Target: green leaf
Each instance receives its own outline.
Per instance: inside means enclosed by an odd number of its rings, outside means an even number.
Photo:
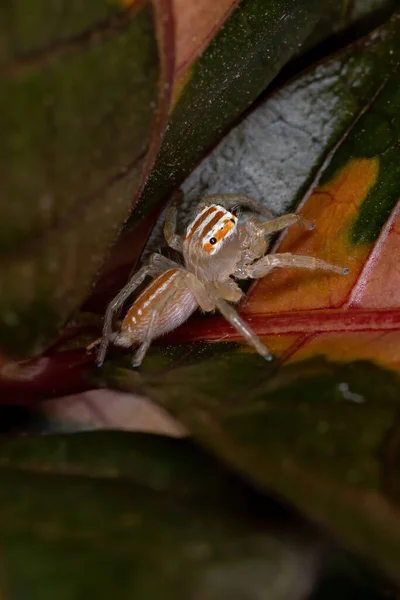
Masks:
[[[0,87],[0,175],[2,183],[2,201],[0,207],[0,345],[6,352],[25,355],[46,345],[57,332],[66,319],[85,299],[107,251],[129,214],[139,185],[149,148],[155,153],[151,136],[161,124],[156,116],[157,105],[165,101],[158,90],[165,59],[163,45],[156,40],[157,18],[167,27],[169,13],[154,10],[150,1],[124,9],[116,3],[104,0],[100,2],[70,3],[65,7],[48,0],[41,0],[33,12],[28,2],[3,3],[0,9],[1,82]]]
[[[327,546],[318,536],[309,534],[298,520],[272,503],[262,506],[259,495],[248,488],[188,442],[153,436],[113,433],[93,433],[68,436],[34,438],[29,437],[0,441],[0,488],[0,588],[9,600],[25,597],[35,600],[55,599],[72,600],[83,597],[153,600],[185,599],[220,600],[228,597],[256,600],[267,593],[270,600],[301,600],[313,583],[320,560],[319,553]]]
[[[226,130],[265,88],[313,30],[324,10],[324,3],[317,0],[304,1],[290,0],[243,0],[200,58],[190,70],[169,121],[167,130],[155,165],[141,198],[146,210],[160,201],[191,171],[194,166],[219,139]]]
[[[342,147],[323,176],[327,182],[341,166],[345,166],[351,157],[372,157],[394,141],[388,132],[390,118],[396,120],[396,70],[399,57],[399,30],[398,17],[394,16],[386,25],[337,54],[309,69],[277,91],[226,136],[209,156],[204,159],[183,184],[186,205],[193,206],[201,195],[239,191],[246,193],[266,204],[275,213],[293,208],[318,179],[319,172],[338,143]],[[392,108],[386,106],[387,114],[379,121],[379,130],[371,121],[376,111],[386,104],[386,99],[381,95],[377,109],[370,108],[362,123],[368,125],[368,153],[365,144],[367,140],[359,135],[352,137],[351,144],[342,145],[342,137],[346,137],[384,85],[390,75],[392,83],[388,82],[386,93],[391,94]],[[381,226],[394,203],[392,191],[386,211],[382,211]],[[396,186],[396,177],[389,177],[390,185]],[[375,139],[382,147],[369,143]],[[381,141],[378,136],[382,129]]]
[[[204,348],[170,371],[154,372],[148,363],[148,375],[139,377],[127,369],[112,370],[106,379],[108,384],[126,390],[141,390],[170,411],[204,444],[227,462],[266,489],[277,493],[330,532],[345,545],[371,558],[393,576],[397,577],[400,558],[398,455],[395,426],[399,408],[400,376],[368,363],[334,363],[318,358],[283,367],[275,375],[272,368],[267,369],[261,357],[217,346],[206,360]],[[355,400],[341,391],[344,382]]]

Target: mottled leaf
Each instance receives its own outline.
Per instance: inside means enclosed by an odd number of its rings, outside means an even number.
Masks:
[[[332,33],[357,25],[364,19],[378,18],[381,12],[393,11],[397,5],[393,0],[358,0],[340,3],[329,0],[316,1],[312,0],[243,0],[200,57],[195,61],[196,51],[188,52],[180,62],[176,72],[174,87],[174,105],[160,151],[150,177],[143,192],[138,212],[133,214],[132,221],[167,196],[176,185],[180,184],[198,162],[274,78],[289,59],[329,37]],[[192,30],[197,41],[196,24],[187,24],[187,37]]]
[[[265,88],[312,31],[325,10],[325,3],[314,0],[303,1],[291,0],[243,0],[198,60],[186,70],[175,88],[176,101],[156,163],[142,195],[145,211],[161,200],[192,170],[194,166],[219,139],[226,130]]]
[[[220,317],[197,317],[169,336],[165,350],[153,349],[139,372],[109,367],[103,371],[106,383],[143,392],[166,407],[209,447],[256,482],[281,495],[348,545],[371,558],[398,579],[400,559],[399,463],[398,418],[400,391],[400,303],[397,259],[399,255],[400,133],[400,54],[399,17],[394,17],[387,25],[359,43],[300,77],[262,106],[223,141],[187,183],[188,188],[209,176],[209,191],[225,178],[225,186],[241,164],[242,182],[251,181],[255,188],[236,185],[234,189],[261,197],[280,172],[286,174],[291,197],[304,196],[299,211],[316,222],[316,229],[308,233],[294,227],[277,241],[274,250],[317,256],[350,269],[348,277],[283,269],[273,272],[250,288],[241,313],[275,353],[276,360],[268,365],[248,347]],[[282,136],[268,139],[275,127]],[[264,167],[270,157],[272,165],[269,174]],[[283,163],[284,149],[292,149]],[[258,131],[260,144],[253,143]],[[236,150],[227,156],[227,147]]]
[[[338,344],[339,355],[329,354],[331,358],[371,358],[391,367],[399,366],[398,312],[400,304],[397,262],[398,246],[400,179],[398,138],[400,127],[399,70],[399,19],[395,16],[389,24],[361,44],[315,69],[281,91],[233,131],[188,179],[185,185],[189,202],[193,199],[201,181],[208,181],[207,193],[239,189],[263,201],[264,189],[272,190],[277,199],[266,199],[272,210],[277,203],[287,205],[291,198],[302,195],[311,182],[311,194],[307,192],[299,210],[306,217],[316,223],[316,230],[305,233],[294,227],[282,236],[273,251],[316,256],[350,269],[350,275],[343,277],[286,269],[277,270],[255,284],[242,307],[242,311],[276,354],[289,361],[318,354],[319,344],[326,355],[328,346]],[[228,334],[233,340],[232,329],[221,319],[199,320],[180,330],[179,339],[219,339]],[[286,156],[285,177],[280,179],[283,156]],[[349,343],[353,330],[355,342]],[[254,148],[260,158],[256,162]],[[315,110],[310,118],[311,105]]]
[[[288,49],[291,56],[299,58],[288,65],[279,76],[280,84],[306,65],[312,63],[324,54],[358,36],[385,21],[397,5],[397,0],[357,0],[339,3],[334,0],[325,0],[316,6],[313,2],[286,2],[281,5],[250,0],[240,3],[236,0],[198,0],[194,2],[174,0],[176,62],[172,90],[172,108],[164,142],[139,206],[134,212],[101,278],[93,294],[85,305],[86,310],[102,312],[106,301],[123,285],[140,256],[151,226],[172,189],[221,136],[273,77],[287,59]],[[307,35],[306,40],[297,46],[292,44],[296,37]],[[237,37],[247,41],[247,45],[237,45]],[[210,120],[210,127],[204,127],[204,114]],[[284,60],[277,54],[279,61],[272,60],[272,56],[280,52]],[[287,18],[288,9],[293,10],[294,17]],[[284,34],[285,44],[278,35],[281,29]],[[306,34],[311,26],[312,34]],[[306,16],[307,28],[303,22]]]

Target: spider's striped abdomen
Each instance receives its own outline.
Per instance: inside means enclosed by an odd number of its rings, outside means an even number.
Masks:
[[[154,309],[157,314],[154,326],[154,339],[174,329],[188,319],[198,306],[197,302],[184,281],[186,274],[184,270],[178,268],[174,268],[166,271],[153,280],[143,291],[134,302],[128,311],[121,325],[121,332],[118,339],[118,344],[128,346],[139,343],[144,340],[148,327],[151,313]]]
[[[204,207],[188,227],[186,233],[184,242],[186,246],[193,245],[199,246],[209,255],[213,255],[232,234],[236,231],[237,223],[237,217],[221,206],[213,204],[213,205]]]

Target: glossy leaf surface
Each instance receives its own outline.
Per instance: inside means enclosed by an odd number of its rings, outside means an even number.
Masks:
[[[316,25],[326,7],[325,2],[286,0],[246,0],[241,2],[203,54],[186,73],[175,94],[177,98],[156,163],[142,196],[146,210],[167,195],[193,168],[204,155],[221,137],[226,130],[265,88],[291,56],[296,53]]]
[[[233,346],[228,342],[240,341],[234,331],[219,317],[196,318],[165,340],[174,345],[150,354],[139,373],[110,367],[104,371],[105,381],[126,389],[139,389],[171,411],[217,454],[265,488],[279,493],[349,546],[372,558],[397,578],[400,564],[400,543],[398,414],[400,395],[400,305],[398,267],[400,172],[399,19],[394,17],[386,27],[289,85],[303,95],[295,123],[289,125],[279,115],[275,122],[290,132],[300,127],[299,136],[281,142],[309,151],[304,160],[311,162],[307,170],[299,168],[291,193],[304,195],[299,211],[317,224],[315,230],[308,233],[294,227],[277,241],[274,251],[316,256],[351,269],[346,277],[286,269],[274,272],[252,286],[242,307],[242,314],[276,354],[275,363],[267,364],[245,345]],[[288,100],[283,91],[231,133],[231,145],[238,137],[246,148],[246,132],[267,117],[268,110],[283,111]],[[192,183],[225,156],[229,138],[222,143],[193,176]],[[323,144],[311,135],[321,127]],[[240,155],[246,176],[247,155]],[[312,119],[302,122],[301,111]],[[215,343],[188,344],[201,340]],[[258,145],[256,153],[266,159]],[[310,193],[303,194],[311,180]],[[294,168],[289,155],[288,167]]]
[[[195,166],[275,77],[289,59],[325,40],[333,33],[352,26],[357,28],[364,19],[377,19],[381,13],[393,11],[397,5],[393,0],[339,2],[328,0],[315,1],[275,0],[246,0],[241,2],[203,53],[196,61],[191,54],[177,68],[174,89],[174,102],[165,136],[150,177],[143,192],[139,209],[132,217],[133,221],[140,217],[141,212],[157,204],[182,182]],[[191,23],[187,23],[187,36],[196,27]],[[207,180],[203,180],[203,186],[207,187]],[[197,30],[193,38],[197,41]]]
[[[272,503],[267,507],[260,497],[188,442],[153,436],[112,433],[3,440],[0,444],[0,546],[1,550],[0,589],[11,600],[27,596],[34,600],[61,598],[71,600],[84,595],[104,599],[114,596],[121,599],[138,600],[188,599],[219,600],[228,597],[259,599],[267,589],[270,600],[300,600],[309,590],[315,579],[325,545],[318,536],[308,534],[300,521]]]
[[[0,211],[0,337],[2,349],[11,354],[26,355],[48,343],[70,315],[85,299],[107,251],[129,214],[141,181],[143,170],[156,150],[160,135],[152,137],[162,125],[167,97],[159,92],[159,86],[170,74],[173,57],[170,48],[166,49],[170,27],[170,8],[168,2],[139,2],[117,3],[107,1],[69,4],[65,7],[46,0],[41,0],[33,12],[26,2],[2,3],[0,10],[1,69],[0,102],[0,175],[2,183],[2,199]]]

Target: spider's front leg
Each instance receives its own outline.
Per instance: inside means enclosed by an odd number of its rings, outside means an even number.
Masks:
[[[257,227],[258,227],[262,230],[264,235],[269,235],[283,230],[296,224],[301,226],[308,230],[314,230],[315,224],[296,213],[288,213],[290,214],[283,215],[273,220],[261,223],[257,223]]]
[[[144,280],[148,276],[154,277],[165,269],[170,261],[161,255],[157,254],[153,254],[150,258],[149,263],[143,266],[134,274],[130,280],[121,290],[110,303],[107,308],[104,319],[102,337],[89,345],[87,349],[90,350],[94,347],[99,344],[96,362],[99,367],[103,364],[107,351],[109,343],[113,338],[112,326],[114,317],[120,310],[127,299]]]
[[[168,209],[164,224],[164,236],[169,246],[181,253],[183,249],[183,240],[181,236],[176,233],[177,223],[177,207],[181,200],[183,195],[182,191],[178,189],[175,193],[171,203]]]
[[[298,225],[308,230],[314,229],[315,224],[298,214],[290,213],[265,222],[261,222],[255,219],[252,219],[247,223],[246,228],[247,234],[250,241],[249,248],[254,255],[254,258],[260,258],[265,253],[267,246],[266,237],[274,233],[276,233],[294,225]]]
[[[249,278],[256,279],[264,276],[274,268],[278,267],[282,268],[291,267],[313,270],[321,270],[334,272],[343,275],[347,275],[350,269],[331,264],[321,259],[310,256],[304,256],[287,253],[277,253],[264,256],[252,264],[246,267],[245,272],[241,278]]]
[[[241,259],[238,263],[234,276],[240,279],[244,279],[248,277],[247,272],[248,266],[254,261],[263,257],[268,248],[268,236],[283,230],[293,225],[299,225],[308,230],[314,229],[314,224],[298,214],[291,213],[277,218],[270,221],[262,222],[257,219],[250,219],[244,228],[242,243]]]

